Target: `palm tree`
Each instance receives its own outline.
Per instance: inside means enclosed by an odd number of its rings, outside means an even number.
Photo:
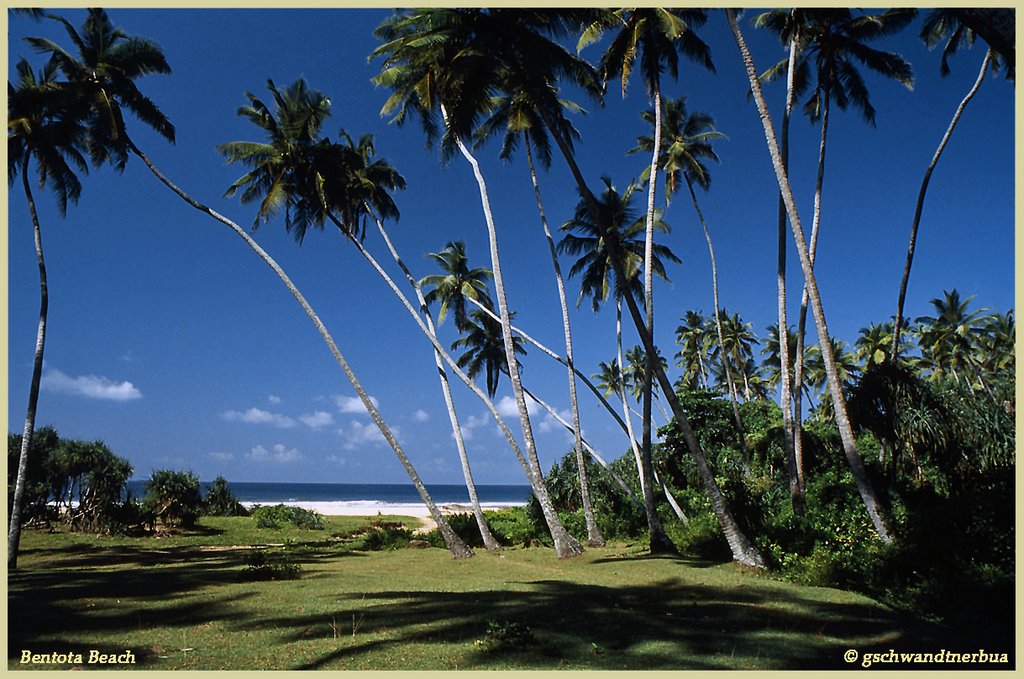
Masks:
[[[925,197],[931,176],[962,114],[979,89],[991,63],[996,71],[1000,66],[1000,60],[996,52],[990,46],[984,57],[976,80],[958,106],[924,174],[917,199],[910,235],[906,259],[901,279],[891,351],[892,360],[896,360],[899,354],[899,333],[903,324],[903,312],[907,289]],[[938,9],[931,11],[925,19],[920,36],[928,48],[932,49],[943,40],[947,40],[941,57],[940,72],[944,78],[951,72],[947,60],[962,47],[972,45],[976,36],[974,30],[964,23],[960,11],[953,9]]]
[[[689,310],[680,319],[683,323],[676,328],[676,342],[680,348],[676,355],[677,361],[676,366],[683,368],[683,374],[680,379],[679,384],[683,389],[690,390],[706,387],[708,383],[708,372],[705,364],[708,359],[708,355],[706,343],[707,337],[706,320],[700,312]]]
[[[892,345],[893,323],[888,323],[871,324],[860,329],[857,338],[854,343],[857,358],[865,368],[870,366],[884,363],[888,357],[887,348]]]
[[[976,369],[975,349],[987,309],[968,310],[973,295],[962,300],[958,290],[944,291],[944,299],[932,298],[931,303],[935,311],[935,316],[923,316],[914,320],[920,325],[919,342],[922,353],[934,366],[932,378],[941,379],[951,374],[958,384],[963,376],[966,380]]]
[[[819,337],[830,337],[805,238],[793,196],[786,169],[782,163],[778,143],[753,61],[736,20],[735,10],[726,10],[727,18],[745,68],[765,134],[767,145],[779,187],[785,201],[787,213],[797,249]],[[840,433],[845,454],[860,495],[875,528],[882,540],[889,543],[892,539],[881,511],[881,506],[871,484],[859,453],[850,423],[841,384],[837,376],[835,356],[830,342],[822,342],[822,353],[828,375],[829,390],[834,402],[836,423]]]
[[[502,86],[509,94],[495,98],[490,116],[474,134],[480,142],[504,129],[504,136],[500,157],[509,161],[519,139],[523,142],[541,223],[549,248],[562,315],[565,340],[569,391],[582,506],[588,533],[588,546],[603,547],[604,541],[594,516],[587,479],[576,386],[572,336],[562,274],[543,204],[532,149],[537,148],[539,162],[546,170],[551,164],[550,142],[545,121],[551,122],[553,133],[559,137],[559,143],[572,148],[572,141],[579,138],[579,134],[565,116],[564,111],[582,111],[577,104],[557,97],[557,72],[570,73],[575,84],[581,85],[595,98],[600,99],[601,89],[594,71],[586,62],[536,33],[530,32],[518,43],[519,51],[506,70]]]
[[[470,378],[475,379],[483,370],[486,374],[486,387],[489,396],[494,397],[498,387],[500,376],[509,374],[508,365],[504,358],[504,343],[501,333],[500,322],[496,322],[489,316],[480,310],[475,310],[469,313],[472,318],[463,329],[463,335],[451,345],[453,350],[460,348],[467,350],[457,360],[457,364],[466,371]],[[517,354],[526,355],[526,350],[522,347],[520,338],[514,336],[513,343]],[[513,318],[516,312],[511,312]]]
[[[166,138],[173,141],[175,129],[158,107],[135,87],[132,79],[151,73],[168,73],[170,69],[160,48],[149,40],[129,36],[112,24],[104,9],[94,9],[90,11],[80,34],[66,20],[60,19],[79,52],[77,59],[52,41],[36,38],[28,39],[38,50],[50,53],[68,80],[79,104],[89,110],[89,155],[97,162],[111,162],[118,170],[124,167],[130,153],[139,157],[159,180],[189,205],[229,227],[274,271],[312,321],[375,423],[393,449],[429,508],[454,557],[472,556],[472,550],[455,534],[437,509],[404,452],[344,358],[326,327],[281,267],[237,224],[197,201],[169,180],[135,144],[125,128],[122,110],[126,108]]]
[[[582,288],[580,302],[587,295],[592,296],[595,310],[614,288],[617,301],[625,300],[634,324],[640,334],[644,350],[652,357],[656,355],[656,348],[636,302],[640,243],[637,238],[643,223],[637,217],[630,203],[637,186],[633,182],[621,195],[613,188],[610,179],[604,178],[605,189],[600,199],[591,200],[582,195],[573,219],[562,226],[563,231],[579,230],[583,235],[567,234],[559,245],[559,252],[580,257],[570,270],[570,278],[579,274]],[[764,567],[763,557],[739,528],[728,507],[665,372],[655,363],[657,381],[663,393],[672,397],[667,399],[676,423],[682,430],[721,527],[736,561],[756,567]],[[645,508],[651,533],[652,551],[675,549],[664,532],[654,510],[652,494],[645,493]],[[653,271],[665,276],[661,258],[676,259],[665,246],[654,246]],[[642,483],[653,481],[653,468],[643,464],[640,471]],[[668,229],[660,220],[655,222],[655,229]]]
[[[488,269],[481,267],[469,269],[464,241],[447,242],[444,249],[436,253],[428,253],[426,257],[432,260],[442,269],[443,273],[430,275],[422,278],[417,282],[420,287],[430,287],[424,299],[428,305],[439,301],[438,323],[443,323],[450,305],[454,313],[456,327],[460,329],[466,326],[468,319],[466,308],[466,299],[478,300],[488,307],[492,307],[487,284],[492,275]]]
[[[8,569],[16,569],[20,540],[21,515],[27,475],[29,451],[35,424],[47,326],[49,292],[40,223],[29,177],[31,161],[35,161],[38,183],[41,189],[48,184],[54,190],[61,215],[66,215],[68,201],[77,202],[82,188],[74,170],[88,171],[85,156],[85,130],[81,116],[68,107],[67,91],[54,81],[58,65],[51,59],[37,75],[26,60],[22,59],[16,64],[17,84],[8,84],[8,176],[11,184],[19,173],[32,222],[40,286],[40,308],[34,359],[11,512],[8,545]]]
[[[502,52],[481,50],[487,45],[474,44],[474,27],[492,25],[495,18],[483,10],[416,10],[406,14],[397,14],[386,20],[376,30],[374,35],[386,41],[370,57],[384,56],[382,73],[374,78],[374,83],[394,89],[394,93],[382,110],[382,114],[397,110],[394,121],[401,124],[409,107],[420,115],[429,140],[437,133],[433,119],[439,110],[445,125],[442,147],[447,150],[455,147],[471,166],[478,185],[490,244],[491,267],[513,393],[519,413],[527,455],[537,483],[542,485],[542,474],[531,424],[516,362],[507,300],[501,266],[496,230],[485,181],[475,158],[466,146],[465,140],[470,138],[478,120],[489,105],[490,79],[496,77],[496,69],[500,69]],[[566,532],[554,537],[558,556],[570,556],[583,550]],[[486,41],[496,33],[484,30],[477,33]]]
[[[644,261],[644,294],[647,332],[654,334],[653,277],[655,202],[658,166],[661,154],[662,109],[661,92],[662,73],[666,68],[674,80],[678,75],[679,53],[714,72],[709,48],[692,30],[706,22],[706,11],[702,9],[656,8],[625,8],[605,11],[586,28],[578,43],[578,50],[600,39],[603,33],[613,29],[617,31],[600,60],[599,70],[605,82],[620,76],[624,96],[630,75],[637,61],[655,110],[655,128],[649,179],[646,218]],[[647,366],[644,378],[642,432],[643,457],[645,468],[651,467],[651,415],[653,376],[656,367],[652,363]],[[644,489],[646,497],[652,490],[648,484]],[[641,477],[651,479],[650,469]],[[654,360],[653,351],[647,358]]]

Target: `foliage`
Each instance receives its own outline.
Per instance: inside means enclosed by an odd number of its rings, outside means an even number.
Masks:
[[[295,563],[287,545],[282,549],[266,549],[254,547],[250,553],[244,559],[246,567],[242,574],[244,580],[290,580],[298,578],[302,569],[300,564]]]
[[[414,536],[412,532],[397,522],[380,522],[371,523],[371,528],[365,533],[361,548],[368,551],[380,551],[401,549],[407,547],[409,542]]]
[[[269,506],[254,506],[250,514],[258,528],[272,528],[276,529],[288,525],[307,530],[325,530],[324,518],[314,511],[282,504]]]
[[[529,627],[516,621],[493,620],[488,620],[485,636],[481,639],[476,641],[476,645],[490,652],[501,652],[522,650],[537,643]]]
[[[226,480],[223,476],[217,476],[210,485],[203,500],[203,514],[214,516],[248,516],[249,512],[236,498]]]
[[[155,470],[146,484],[146,488],[142,503],[143,509],[155,519],[166,525],[188,527],[194,526],[202,510],[203,504],[198,477],[190,471]]]

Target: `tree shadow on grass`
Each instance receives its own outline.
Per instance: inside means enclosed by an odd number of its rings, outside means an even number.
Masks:
[[[645,586],[626,585],[611,587],[547,580],[528,583],[527,591],[478,592],[398,591],[359,595],[361,600],[327,615],[342,619],[360,615],[361,635],[342,640],[343,646],[293,669],[316,669],[344,665],[344,661],[374,651],[411,644],[463,644],[482,641],[460,657],[459,668],[485,669],[510,663],[524,669],[781,669],[835,669],[849,667],[842,657],[845,650],[939,650],[934,628],[911,624],[900,616],[870,603],[831,603],[812,599],[782,588],[725,587],[669,580]],[[297,641],[305,630],[323,622],[324,614],[274,618],[268,622],[283,631],[283,643]],[[484,641],[491,621],[504,628],[513,623],[530,628],[529,636],[495,647]],[[257,623],[237,622],[242,631],[269,624],[265,618]]]

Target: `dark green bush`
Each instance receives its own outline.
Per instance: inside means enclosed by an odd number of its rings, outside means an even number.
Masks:
[[[249,512],[236,498],[226,480],[223,476],[218,476],[210,485],[204,498],[204,514],[211,516],[248,516]]]
[[[242,574],[242,578],[246,580],[289,580],[298,578],[301,571],[301,566],[293,560],[290,550],[286,548],[272,550],[268,549],[254,548],[245,558],[246,567]]]
[[[414,537],[412,531],[404,527],[400,524],[388,522],[376,522],[364,535],[363,542],[361,548],[368,551],[380,551],[401,549],[407,547],[409,542]]]
[[[268,506],[254,506],[251,513],[257,528],[279,528],[289,524],[296,527],[312,530],[325,530],[325,524],[322,516],[314,511],[282,504]]]
[[[201,495],[198,477],[190,471],[156,470],[146,484],[145,494],[142,501],[143,510],[150,513],[157,520],[166,525],[188,527],[194,526],[201,512],[203,503]]]

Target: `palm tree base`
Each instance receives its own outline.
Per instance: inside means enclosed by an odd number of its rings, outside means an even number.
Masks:
[[[651,534],[650,551],[651,555],[668,555],[679,556],[680,554],[678,549],[667,535],[663,533]]]

